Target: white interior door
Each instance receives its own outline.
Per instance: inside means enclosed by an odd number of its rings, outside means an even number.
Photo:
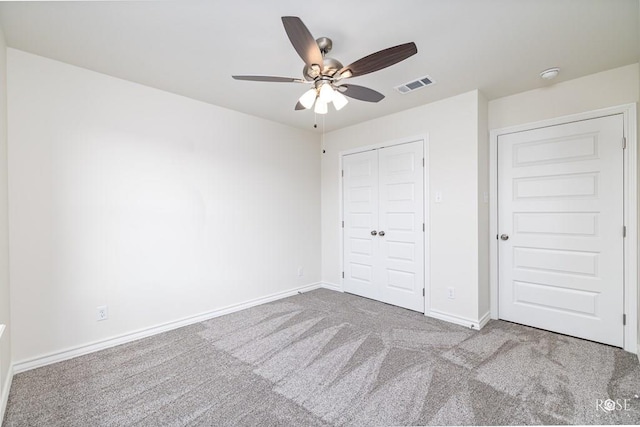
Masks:
[[[623,115],[617,115],[499,136],[498,142],[499,298],[499,318],[617,346],[623,346]]]
[[[377,236],[378,224],[378,155],[376,150],[344,156],[343,163],[344,253],[344,287],[345,291],[373,299],[379,299],[380,290],[374,280],[378,254],[378,240]]]
[[[378,150],[379,162],[379,217],[378,240],[380,255],[377,274],[380,282],[381,301],[417,311],[424,312],[424,251],[423,208],[424,204],[423,145],[419,142],[394,146]]]
[[[423,149],[421,141],[409,143],[343,156],[344,258],[344,287],[345,291],[424,313],[424,202]]]

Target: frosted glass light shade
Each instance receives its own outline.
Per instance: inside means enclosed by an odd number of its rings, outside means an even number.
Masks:
[[[348,102],[348,100],[343,94],[336,90],[334,90],[333,97],[333,103],[336,110],[339,110],[343,108]]]
[[[312,107],[317,96],[316,88],[312,88],[304,93],[299,99],[300,104],[306,108],[306,109],[310,109]]]
[[[314,108],[315,113],[320,114],[326,114],[328,111],[327,103],[323,102],[321,98],[318,98],[315,104],[315,110]]]
[[[335,91],[333,90],[329,84],[326,83],[321,86],[319,93],[319,98],[326,104],[331,102],[333,98],[334,94]]]

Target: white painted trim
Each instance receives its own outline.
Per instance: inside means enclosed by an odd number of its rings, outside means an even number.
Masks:
[[[429,135],[428,133],[423,136],[423,151],[424,161],[423,176],[424,180],[423,185],[423,210],[424,232],[423,240],[424,266],[424,270],[423,274],[424,280],[424,314],[429,315],[431,311],[430,288],[430,272],[431,274],[430,261],[431,256],[430,247],[430,233],[431,227],[430,202],[431,198],[430,183],[430,152]]]
[[[343,192],[343,177],[344,165],[343,158],[345,154],[344,152],[339,152],[338,157],[339,155],[338,186],[338,194],[339,216],[340,223],[338,224],[339,232],[339,269],[342,274],[339,280],[340,289],[344,292],[344,225],[344,215]]]
[[[625,264],[625,284],[624,295],[625,303],[624,312],[628,316],[624,332],[624,350],[634,353],[638,352],[639,331],[638,326],[638,289],[639,283],[638,268],[638,173],[637,108],[636,104],[630,104],[623,112],[627,148],[624,152],[624,189],[625,193],[624,220],[628,237],[624,240]]]
[[[427,297],[430,295],[429,265],[430,255],[429,235],[430,227],[430,205],[429,176],[428,169],[430,156],[429,147],[429,133],[402,138],[354,148],[345,150],[339,152],[338,189],[340,216],[340,221],[344,222],[343,189],[343,159],[345,155],[353,154],[419,141],[423,141],[423,154],[425,161],[423,172],[424,185],[423,186],[423,219],[425,226],[423,242],[424,259],[423,266],[424,287],[423,308],[425,315],[428,315],[430,308]],[[339,228],[340,240],[339,256],[340,262],[340,271],[344,273],[344,230],[341,224],[338,224]],[[344,290],[344,281],[341,277],[339,288],[340,292]]]
[[[479,322],[479,329],[482,329],[491,319],[491,315],[490,311],[487,311],[484,315],[480,317]]]
[[[627,142],[627,148],[624,153],[624,221],[627,228],[627,236],[625,240],[624,271],[625,284],[624,295],[624,310],[627,315],[627,322],[624,328],[624,350],[634,353],[638,353],[638,342],[640,338],[638,334],[638,199],[637,181],[638,177],[637,157],[638,153],[636,104],[633,103],[586,112],[537,122],[524,124],[490,131],[490,267],[490,297],[491,318],[498,319],[498,247],[497,240],[492,237],[499,235],[498,226],[497,185],[498,181],[497,172],[497,139],[501,135],[596,118],[617,114],[623,114],[624,132]]]
[[[322,283],[318,282],[262,297],[185,318],[155,326],[138,330],[133,332],[83,345],[78,346],[55,352],[18,362],[13,364],[13,373],[19,373],[40,367],[70,359],[130,342],[189,325],[246,309],[252,307],[295,295],[322,287]]]
[[[320,282],[320,288],[328,289],[331,290],[339,292],[343,292],[342,286],[338,284],[334,284],[329,282]]]
[[[4,383],[0,385],[0,425],[2,425],[5,412],[7,405],[10,389],[13,377],[13,367],[14,366],[10,365]],[[0,341],[2,338],[3,334],[6,329],[6,325],[0,323]]]
[[[409,143],[417,141],[428,141],[428,134],[419,134],[421,135],[416,135],[377,143],[345,150],[339,152],[340,166],[342,166],[342,157],[346,155],[359,153],[387,147]]]
[[[492,319],[499,319],[498,307],[499,303],[498,294],[498,243],[497,239],[498,233],[498,216],[497,185],[498,177],[497,168],[498,162],[497,153],[497,140],[502,131],[498,130],[490,130],[489,149],[489,247],[489,274],[490,296],[490,313]]]
[[[0,425],[2,425],[8,402],[9,395],[13,378],[14,372],[13,365],[10,365],[7,374],[7,376],[4,382],[1,386],[0,393]]]
[[[488,313],[484,315],[482,319],[472,319],[458,316],[447,313],[442,312],[435,310],[431,310],[429,316],[436,319],[463,326],[471,329],[478,330],[487,323],[490,317]]]

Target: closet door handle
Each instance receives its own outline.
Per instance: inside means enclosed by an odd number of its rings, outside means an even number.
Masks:
[[[385,232],[384,231],[380,231],[379,234],[380,238],[381,237],[385,236]]]
[[[371,231],[371,235],[374,236],[376,236],[378,234],[376,230],[372,230],[374,231]]]

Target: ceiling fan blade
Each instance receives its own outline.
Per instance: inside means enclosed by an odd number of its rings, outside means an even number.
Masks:
[[[347,70],[350,70],[351,74],[349,77],[354,77],[359,76],[380,70],[400,62],[417,53],[417,48],[414,42],[408,43],[388,48],[369,55],[362,58],[347,66],[342,68],[337,74],[341,74]]]
[[[308,66],[316,64],[322,67],[323,61],[322,53],[321,52],[316,41],[300,18],[292,16],[283,16],[282,20],[285,30],[293,46],[299,55]]]
[[[363,101],[372,102],[378,102],[384,99],[384,95],[372,89],[366,87],[355,85],[350,85],[344,84],[337,87],[343,95],[356,99]]]
[[[241,75],[233,75],[232,77],[237,80],[253,81],[268,82],[287,82],[306,83],[306,81],[302,79],[291,78],[287,77],[265,76]]]
[[[296,111],[301,110],[307,109],[298,101],[295,107],[295,109]]]

